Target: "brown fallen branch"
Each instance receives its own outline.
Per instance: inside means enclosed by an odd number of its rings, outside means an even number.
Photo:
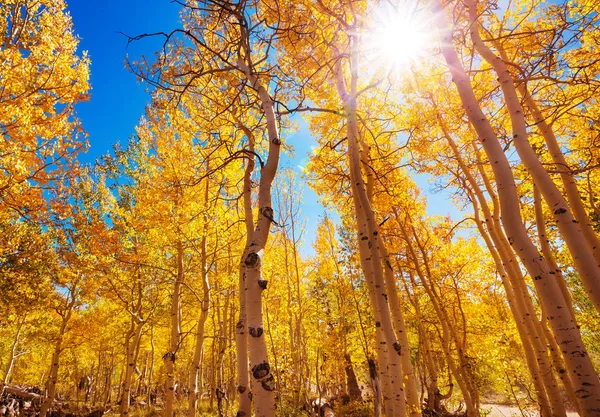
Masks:
[[[35,393],[26,391],[25,389],[17,386],[4,386],[4,392],[25,399],[34,401],[36,403],[41,403],[44,397],[42,395]]]

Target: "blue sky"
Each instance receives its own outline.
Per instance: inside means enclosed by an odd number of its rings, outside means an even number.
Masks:
[[[118,32],[133,35],[163,31],[168,32],[178,26],[178,13],[180,6],[167,0],[70,0],[67,6],[72,17],[76,34],[81,38],[79,50],[87,50],[91,58],[91,101],[78,105],[77,111],[89,136],[91,147],[81,159],[86,162],[93,162],[97,157],[110,151],[113,144],[117,142],[125,143],[133,131],[149,99],[145,89],[125,67],[125,59],[128,53],[132,59],[143,55],[150,56],[161,47],[162,43],[158,38],[143,40],[127,45],[127,38]],[[302,211],[306,220],[305,241],[302,252],[308,255],[312,251],[311,244],[316,232],[318,218],[325,210],[317,201],[317,196],[305,185]],[[291,159],[285,157],[282,161],[282,166],[299,170],[297,166],[305,166],[311,147],[315,142],[305,124],[300,122],[301,130],[285,139],[295,147],[295,156]],[[457,220],[460,216],[452,205],[447,193],[431,194],[427,176],[417,176],[416,181],[429,198],[428,211],[432,214],[452,214]]]
[[[127,48],[127,39],[119,31],[133,35],[173,28],[177,26],[179,6],[171,3],[167,0],[146,1],[142,0],[69,0],[68,9],[72,17],[76,34],[81,38],[79,50],[87,50],[91,58],[91,101],[78,106],[77,112],[90,136],[91,150],[81,159],[92,162],[99,155],[106,153],[116,141],[126,142],[143,111],[148,99],[144,86],[138,83],[133,75],[126,70],[124,62],[127,53],[133,57],[152,54],[161,45],[157,39],[133,43]]]

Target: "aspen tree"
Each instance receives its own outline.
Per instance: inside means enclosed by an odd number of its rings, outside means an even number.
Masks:
[[[347,120],[348,159],[350,171],[350,180],[357,224],[361,262],[369,287],[369,292],[373,291],[372,299],[377,329],[381,330],[382,336],[377,344],[388,351],[379,351],[378,358],[380,362],[384,355],[388,357],[389,369],[380,369],[383,381],[383,398],[387,416],[397,415],[402,416],[405,412],[405,400],[402,385],[400,353],[401,347],[397,340],[394,330],[387,298],[385,281],[380,253],[382,242],[367,193],[361,170],[359,136],[357,112],[358,48],[358,35],[349,34],[350,50],[350,89],[346,90],[346,83],[338,60],[334,73],[336,87],[339,95],[343,102]],[[411,413],[420,414],[420,410],[411,410]],[[386,373],[390,372],[389,381]]]
[[[50,370],[48,375],[48,379],[46,383],[46,394],[40,409],[40,417],[46,417],[47,414],[55,399],[57,382],[58,382],[58,375],[60,360],[60,356],[63,350],[63,340],[80,294],[79,281],[79,276],[67,288],[67,297],[63,301],[65,305],[57,307],[57,311],[61,319],[60,327],[54,344],[54,348],[52,356]]]
[[[181,241],[176,242],[176,253],[175,257],[176,263],[176,273],[171,304],[171,330],[169,350],[163,357],[165,365],[167,379],[165,386],[165,407],[164,411],[165,417],[171,417],[173,414],[173,406],[175,394],[175,366],[176,356],[180,346],[181,340],[181,294],[184,276],[184,249]]]
[[[249,356],[251,368],[251,373],[255,381],[253,394],[255,414],[259,417],[273,417],[275,413],[274,388],[274,380],[268,360],[262,313],[262,291],[266,289],[268,282],[261,277],[261,264],[271,225],[274,221],[274,214],[271,201],[271,188],[278,167],[281,142],[274,110],[274,103],[265,87],[254,72],[248,61],[250,57],[250,50],[245,50],[246,56],[238,59],[237,65],[245,74],[251,86],[257,91],[267,123],[267,133],[269,141],[269,147],[267,160],[261,171],[258,193],[258,216],[253,233],[253,240],[245,255],[244,264],[244,274],[246,298],[248,339]]]
[[[545,347],[541,342],[543,338],[539,324],[535,318],[535,313],[525,300],[529,298],[528,292],[521,292],[521,287],[517,282],[522,282],[523,278],[517,266],[517,262],[503,233],[496,227],[497,215],[490,212],[488,204],[479,185],[464,161],[442,118],[438,113],[437,118],[444,137],[449,145],[460,168],[466,179],[463,187],[469,195],[474,208],[475,219],[477,226],[493,257],[507,293],[507,297],[521,337],[527,360],[543,413],[550,415],[550,407],[546,393],[546,388],[549,391],[553,409],[557,410],[557,415],[564,415],[565,412],[559,400],[559,394],[550,369]],[[479,218],[479,208],[480,206],[486,219],[485,224],[489,233],[483,229],[483,223]],[[539,375],[544,375],[545,389]],[[537,348],[533,351],[531,347],[531,343]],[[493,196],[493,190],[489,191]],[[530,355],[535,355],[535,359]]]
[[[242,187],[242,199],[244,215],[244,222],[246,235],[244,252],[240,261],[239,270],[238,295],[239,305],[240,310],[235,332],[236,336],[237,369],[238,417],[250,416],[251,410],[251,395],[248,370],[248,347],[247,324],[247,302],[246,293],[247,285],[245,277],[245,262],[246,254],[253,240],[254,228],[252,202],[252,175],[255,165],[254,155],[255,149],[255,140],[253,132],[244,126],[239,126],[246,135],[248,140],[248,149],[251,155],[246,160]]]
[[[196,416],[200,385],[199,379],[201,375],[202,355],[204,351],[205,326],[210,310],[210,286],[208,274],[207,243],[207,238],[209,223],[208,215],[205,211],[204,219],[203,232],[200,244],[200,262],[202,289],[202,299],[200,300],[200,311],[196,326],[196,334],[194,352],[189,384],[190,387],[189,400],[188,417],[192,417]],[[209,189],[209,178],[206,177],[204,191],[204,204],[208,207]]]
[[[509,163],[488,120],[481,110],[467,76],[454,48],[451,35],[443,16],[443,8],[440,6],[436,8],[437,13],[436,22],[441,33],[441,49],[470,122],[475,129],[491,163],[495,175],[502,216],[502,221],[510,242],[533,278],[541,302],[544,307],[558,343],[563,351],[567,368],[573,379],[573,383],[579,394],[580,409],[591,416],[595,409],[600,408],[600,384],[573,318],[569,312],[562,294],[555,281],[550,267],[532,243],[523,224],[513,176]]]
[[[540,162],[528,141],[527,125],[524,114],[514,81],[501,57],[496,55],[482,40],[479,33],[480,27],[478,16],[476,0],[471,0],[466,3],[471,25],[469,31],[475,49],[493,68],[497,75],[507,108],[512,126],[514,145],[520,157],[545,199],[552,208],[553,217],[570,251],[577,269],[589,295],[595,306],[600,312],[600,266],[594,257],[594,251],[600,250],[596,245],[597,239],[592,239],[593,231],[584,234],[572,214],[571,210],[562,194]],[[594,246],[588,244],[591,239]]]

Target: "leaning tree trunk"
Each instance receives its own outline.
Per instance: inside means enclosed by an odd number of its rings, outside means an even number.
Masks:
[[[502,260],[488,233],[485,229],[479,215],[479,209],[474,197],[472,197],[475,221],[479,231],[487,246],[494,260],[497,271],[501,278],[504,286],[508,303],[519,333],[525,355],[526,362],[529,370],[536,393],[538,403],[542,416],[552,415],[552,411],[548,397],[546,387],[542,378],[539,365],[542,360],[543,356],[536,356],[536,352],[533,347],[531,340],[538,337],[532,335],[531,328],[526,326],[526,321],[531,319],[530,315],[523,313],[522,309],[517,305],[517,298],[506,267],[507,263]],[[487,202],[483,202],[487,207]]]
[[[395,380],[400,381],[400,386],[404,385],[404,395],[409,416],[416,417],[421,416],[421,407],[418,396],[416,379],[410,357],[410,350],[402,308],[396,284],[396,278],[385,243],[382,238],[379,245],[379,249],[373,258],[382,261],[384,268],[385,288],[398,345],[396,351],[399,355],[400,363],[396,365],[398,374]],[[369,202],[373,200],[374,180],[373,169],[368,169],[366,176],[366,180],[365,184],[367,197]],[[362,160],[367,162],[368,166],[373,166],[369,148],[361,139],[361,148]],[[394,400],[402,402],[397,406],[400,414],[404,414],[404,401],[400,396],[396,396]],[[398,360],[394,356],[393,360]],[[396,208],[393,210],[397,213]]]
[[[466,3],[471,21],[470,32],[473,44],[478,53],[491,65],[498,76],[498,80],[504,96],[504,101],[510,117],[515,148],[521,159],[549,206],[562,237],[568,248],[585,289],[596,309],[600,312],[600,267],[595,259],[595,254],[592,248],[599,250],[596,246],[597,239],[590,244],[579,223],[573,216],[564,197],[545,169],[528,141],[527,124],[514,81],[504,61],[491,50],[482,40],[479,34],[479,26],[477,7],[477,0],[471,0]],[[600,386],[597,401],[600,406]]]
[[[395,335],[388,303],[380,249],[382,243],[378,228],[362,175],[361,168],[357,107],[358,55],[357,35],[352,35],[350,41],[350,91],[347,90],[339,60],[334,72],[337,91],[343,102],[346,115],[347,127],[348,158],[352,196],[354,204],[358,235],[358,243],[361,262],[371,297],[371,302],[376,322],[376,333],[382,332],[383,339],[377,343],[378,347],[387,349],[388,370],[381,363],[384,352],[378,350],[378,358],[381,367],[380,372],[382,376],[382,392],[387,416],[404,416],[406,411],[404,393],[402,386],[402,373],[400,357],[401,347]],[[388,371],[390,383],[386,382]]]
[[[544,138],[550,154],[555,165],[555,169],[559,171],[561,180],[564,188],[566,192],[569,204],[585,238],[588,244],[592,248],[596,263],[600,265],[600,240],[593,228],[580,194],[573,170],[569,165],[561,149],[551,125],[546,120],[533,97],[529,93],[525,84],[520,84],[518,88],[522,96],[525,100],[525,105],[531,114],[537,127]],[[499,52],[504,60],[505,58],[504,51],[499,48]]]
[[[274,103],[265,87],[244,59],[240,58],[237,65],[245,74],[251,86],[257,91],[267,123],[267,131],[269,142],[267,162],[261,170],[258,195],[258,217],[253,234],[253,241],[246,252],[243,264],[244,274],[243,278],[246,295],[248,344],[252,378],[254,378],[253,388],[254,410],[257,417],[275,417],[275,382],[268,359],[267,348],[264,333],[262,302],[262,293],[267,287],[267,281],[262,278],[262,263],[271,225],[274,221],[271,190],[273,181],[278,168],[281,144],[274,108]]]
[[[137,317],[132,316],[132,327],[126,341],[126,362],[122,386],[120,410],[120,415],[123,417],[127,416],[129,412],[130,404],[131,391],[133,376],[136,364],[136,352],[142,336],[143,327],[145,322]]]
[[[558,282],[563,292],[567,291],[565,297],[572,315],[575,316],[575,312],[572,306],[571,300],[568,296],[568,290],[561,270],[558,266],[555,260],[549,244],[543,214],[541,196],[538,188],[534,185],[534,203],[536,220],[538,236],[544,257],[546,258],[551,266],[556,272]],[[563,361],[558,347],[547,326],[546,314],[542,313],[543,318],[541,326],[552,357],[554,368],[562,382],[570,401],[580,415],[578,400],[570,376],[565,370]]]
[[[534,311],[528,308],[529,293],[518,283],[523,281],[523,277],[506,239],[497,226],[497,220],[496,205],[493,214],[490,210],[482,190],[464,161],[455,142],[450,135],[443,120],[438,113],[438,120],[444,136],[452,150],[465,179],[459,178],[468,194],[473,205],[476,224],[494,260],[506,291],[509,307],[514,317],[523,346],[528,366],[543,415],[549,415],[553,414],[550,407],[555,410],[555,414],[561,416],[565,414],[564,408],[560,402],[560,395],[550,365],[547,355],[546,347],[542,340],[541,330]],[[483,224],[479,216],[479,205],[486,219],[485,224],[489,233],[484,229]],[[495,204],[496,200],[493,190],[489,190]],[[482,176],[487,185],[487,180],[480,166]]]
[[[473,391],[471,386],[468,382],[468,376],[463,374],[463,368],[457,365],[452,355],[451,349],[451,327],[446,315],[442,312],[442,308],[439,304],[437,298],[428,284],[427,279],[421,267],[415,250],[410,242],[408,234],[404,228],[406,226],[402,226],[401,231],[404,236],[413,263],[418,276],[434,308],[434,310],[442,327],[441,342],[442,347],[448,366],[461,389],[467,410],[468,417],[478,417],[479,411],[473,400]],[[418,286],[411,273],[410,277],[414,287]],[[457,351],[461,350],[457,345]]]
[[[418,395],[416,378],[411,361],[410,348],[403,314],[393,269],[391,263],[390,258],[384,243],[382,242],[380,249],[385,263],[386,283],[386,287],[393,319],[394,319],[394,326],[400,347],[400,356],[402,368],[405,391],[406,402],[409,416],[417,417],[421,415],[421,408]]]
[[[62,344],[68,323],[71,317],[74,304],[74,295],[72,295],[73,299],[69,303],[65,312],[63,313],[61,325],[57,339],[55,344],[49,376],[47,382],[47,393],[40,410],[39,417],[45,417],[54,400],[56,393],[56,385],[58,376],[60,355],[62,351]]]
[[[510,164],[489,121],[482,111],[470,84],[470,80],[461,63],[453,46],[451,32],[447,26],[443,13],[443,8],[439,5],[436,11],[436,20],[442,36],[441,49],[450,71],[468,118],[477,132],[483,147],[487,154],[496,179],[503,223],[509,240],[533,279],[540,301],[544,308],[556,339],[564,354],[567,370],[573,377],[573,384],[578,392],[580,407],[585,416],[593,416],[600,408],[600,382],[588,354],[574,319],[569,311],[563,295],[555,281],[554,272],[532,242],[525,227],[520,211],[520,202]]]
[[[19,356],[16,351],[19,343],[21,332],[26,320],[26,315],[22,315],[24,316],[19,320],[16,333],[13,342],[9,351],[9,356],[5,366],[5,370],[1,386],[0,387],[0,398],[4,394],[5,387],[9,382],[13,367],[15,359]]]

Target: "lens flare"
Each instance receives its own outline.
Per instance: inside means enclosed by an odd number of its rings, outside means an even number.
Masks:
[[[433,31],[428,18],[424,13],[417,10],[406,3],[400,6],[393,7],[389,6],[379,8],[373,13],[374,19],[364,36],[366,51],[369,59],[392,70],[405,70],[427,54],[434,43]]]

